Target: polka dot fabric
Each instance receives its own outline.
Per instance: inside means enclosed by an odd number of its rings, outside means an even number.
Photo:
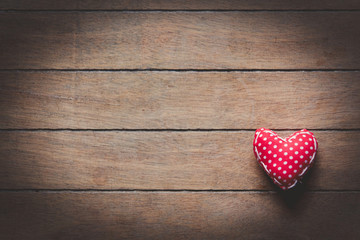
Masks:
[[[286,190],[294,187],[308,170],[312,166],[318,147],[317,140],[313,134],[305,129],[296,132],[284,139],[280,137],[275,133],[268,129],[261,128],[261,129],[256,130],[253,145],[254,149],[254,153],[259,163],[275,184],[277,184],[281,189]]]

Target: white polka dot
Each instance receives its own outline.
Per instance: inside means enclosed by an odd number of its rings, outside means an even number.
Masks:
[[[280,152],[284,151],[280,148],[279,151]]]
[[[278,179],[281,179],[281,176],[278,176]]]
[[[282,158],[281,157],[277,160],[282,161]]]
[[[277,145],[272,146],[275,148],[277,148]]]
[[[274,136],[274,134],[270,134],[270,136]]]
[[[293,162],[296,164],[299,162],[296,160]]]
[[[278,138],[276,137],[273,139],[278,140]]]
[[[263,147],[263,150],[266,150],[266,147]]]
[[[261,151],[259,154],[260,155],[262,155]]]
[[[305,145],[308,145],[308,142],[305,142]]]
[[[287,165],[287,161],[283,161],[285,162],[282,164]]]
[[[295,169],[294,172],[295,173],[298,171]]]
[[[287,176],[290,178],[293,176],[290,174]]]
[[[277,154],[274,154],[273,157],[276,158],[277,156]]]
[[[260,137],[264,136],[262,135],[264,134],[260,134]]]
[[[272,161],[273,160],[269,160],[268,163],[270,164]]]
[[[305,160],[304,162],[307,163],[309,161]]]
[[[261,144],[261,143],[259,143],[258,145],[260,148]]]
[[[298,143],[295,143],[295,146],[298,146]]]
[[[262,139],[265,141],[268,139],[266,137]]]
[[[295,151],[296,156],[299,152],[297,151]]]
[[[289,144],[284,144],[285,147],[289,146],[287,145]]]
[[[313,147],[311,145],[310,149],[313,150]]]
[[[283,174],[286,174],[288,172],[285,170],[284,169]]]
[[[309,141],[312,141],[312,138],[309,138]]]
[[[300,163],[299,167],[302,168],[302,165]]]
[[[293,158],[293,156],[291,156],[288,158],[292,160]]]
[[[271,141],[267,143],[270,145],[273,143]]]
[[[292,140],[289,140],[290,143],[292,143]]]
[[[274,162],[273,167],[276,167],[276,163],[275,164]]]
[[[300,137],[299,141],[303,141],[302,137],[301,139]]]
[[[290,150],[293,150],[293,147],[290,147]]]
[[[273,152],[270,150],[267,152],[270,154]]]
[[[266,159],[266,156],[264,156],[263,159]]]
[[[306,136],[307,135],[303,135],[301,136],[305,138]]]
[[[287,155],[289,154],[286,152],[284,152],[285,157]]]
[[[278,167],[278,170],[281,170],[281,167]]]
[[[269,172],[271,172],[271,169],[269,169]]]
[[[289,169],[292,169],[292,165],[289,165]]]
[[[279,142],[280,143],[282,143],[281,139]]]
[[[274,171],[273,175],[276,176],[276,173]]]
[[[305,150],[305,154],[308,154],[310,152],[306,151]]]
[[[302,150],[305,148],[302,146],[299,148]]]

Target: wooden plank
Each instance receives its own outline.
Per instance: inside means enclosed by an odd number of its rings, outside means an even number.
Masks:
[[[240,1],[234,0],[199,0],[195,1],[187,0],[130,0],[104,0],[100,1],[96,0],[65,0],[61,1],[55,0],[35,0],[31,1],[25,0],[2,0],[0,3],[0,9],[5,10],[11,9],[12,10],[105,10],[188,10],[200,10],[204,9],[209,10],[289,10],[329,10],[360,9],[360,3],[356,0],[345,0],[341,1],[335,0],[291,0],[293,1],[283,0],[262,1],[244,0]]]
[[[263,127],[279,129],[315,128],[360,129],[360,72],[0,72],[0,128],[70,128],[93,129],[197,129],[252,129]]]
[[[276,193],[168,193],[100,193],[30,193],[0,193],[0,238],[5,239],[89,239],[296,239],[356,239],[359,235],[360,193],[306,193],[298,198],[289,200]]]
[[[360,20],[360,12],[188,12],[44,12],[31,12],[29,13],[4,13],[0,15],[0,69],[49,69],[146,69],[150,68],[173,69],[360,69],[360,29],[357,24]]]
[[[259,166],[254,156],[252,149],[253,131],[239,132],[74,132],[70,131],[50,132],[1,132],[0,139],[0,157],[1,161],[0,176],[0,189],[191,189],[195,190],[224,189],[240,189],[272,190],[277,189]],[[360,190],[360,173],[359,156],[360,132],[315,131],[320,146],[314,169],[304,181],[306,189],[321,190]],[[284,137],[291,132],[280,132]]]

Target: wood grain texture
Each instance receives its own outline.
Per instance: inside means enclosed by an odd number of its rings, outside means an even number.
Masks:
[[[293,9],[295,10],[327,10],[360,9],[360,3],[356,0],[345,0],[341,1],[337,0],[274,0],[270,1],[236,0],[195,0],[197,1],[188,0],[104,0],[100,1],[96,0],[65,0],[61,1],[55,0],[34,0],[30,1],[26,0],[2,0],[0,3],[0,9],[7,10],[91,10],[175,10],[202,10],[204,9],[211,10],[285,10]]]
[[[169,193],[164,193],[0,193],[0,238],[5,239],[34,239],[38,240],[47,239],[197,239],[290,239],[296,240],[311,239],[355,239],[359,235],[360,193],[307,193],[287,205],[281,195],[274,193]]]
[[[98,132],[2,132],[0,136],[0,157],[1,161],[0,174],[0,189],[187,189],[198,190],[245,189],[268,190],[276,189],[258,164],[254,156],[252,148],[253,132]],[[321,190],[360,190],[360,171],[359,156],[360,132],[314,131],[320,145],[314,169],[304,181],[306,189]],[[281,136],[287,136],[291,132],[281,132]]]
[[[25,13],[4,13],[0,15],[0,69],[133,69],[159,68],[164,69],[360,69],[360,29],[357,24],[360,20],[360,12],[146,12],[35,12]]]
[[[317,128],[354,129],[360,128],[360,72],[9,72],[0,72],[0,128],[67,128],[90,129],[203,129],[253,129],[265,126],[277,129]]]
[[[212,0],[206,1],[146,0],[66,0],[62,1],[48,0],[1,0],[0,5],[0,155],[0,239],[265,239],[358,239],[360,235],[360,130],[360,55],[360,1],[290,0],[258,1]],[[314,167],[297,188],[285,193],[276,188],[258,165],[252,151],[253,129],[260,127],[283,129],[299,129],[304,127],[313,129],[320,146]],[[212,70],[270,70],[266,71],[212,71]],[[278,131],[282,137],[288,135],[290,131]],[[308,69],[321,71],[295,71]]]

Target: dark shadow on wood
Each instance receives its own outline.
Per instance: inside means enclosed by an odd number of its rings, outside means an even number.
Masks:
[[[285,206],[287,206],[291,211],[291,209],[295,209],[299,202],[303,197],[306,192],[310,190],[308,186],[308,182],[311,182],[311,176],[313,171],[315,170],[314,167],[316,168],[316,163],[317,157],[315,157],[313,165],[303,177],[297,184],[295,187],[286,191],[282,191],[281,189],[276,190],[281,197],[283,201]]]

